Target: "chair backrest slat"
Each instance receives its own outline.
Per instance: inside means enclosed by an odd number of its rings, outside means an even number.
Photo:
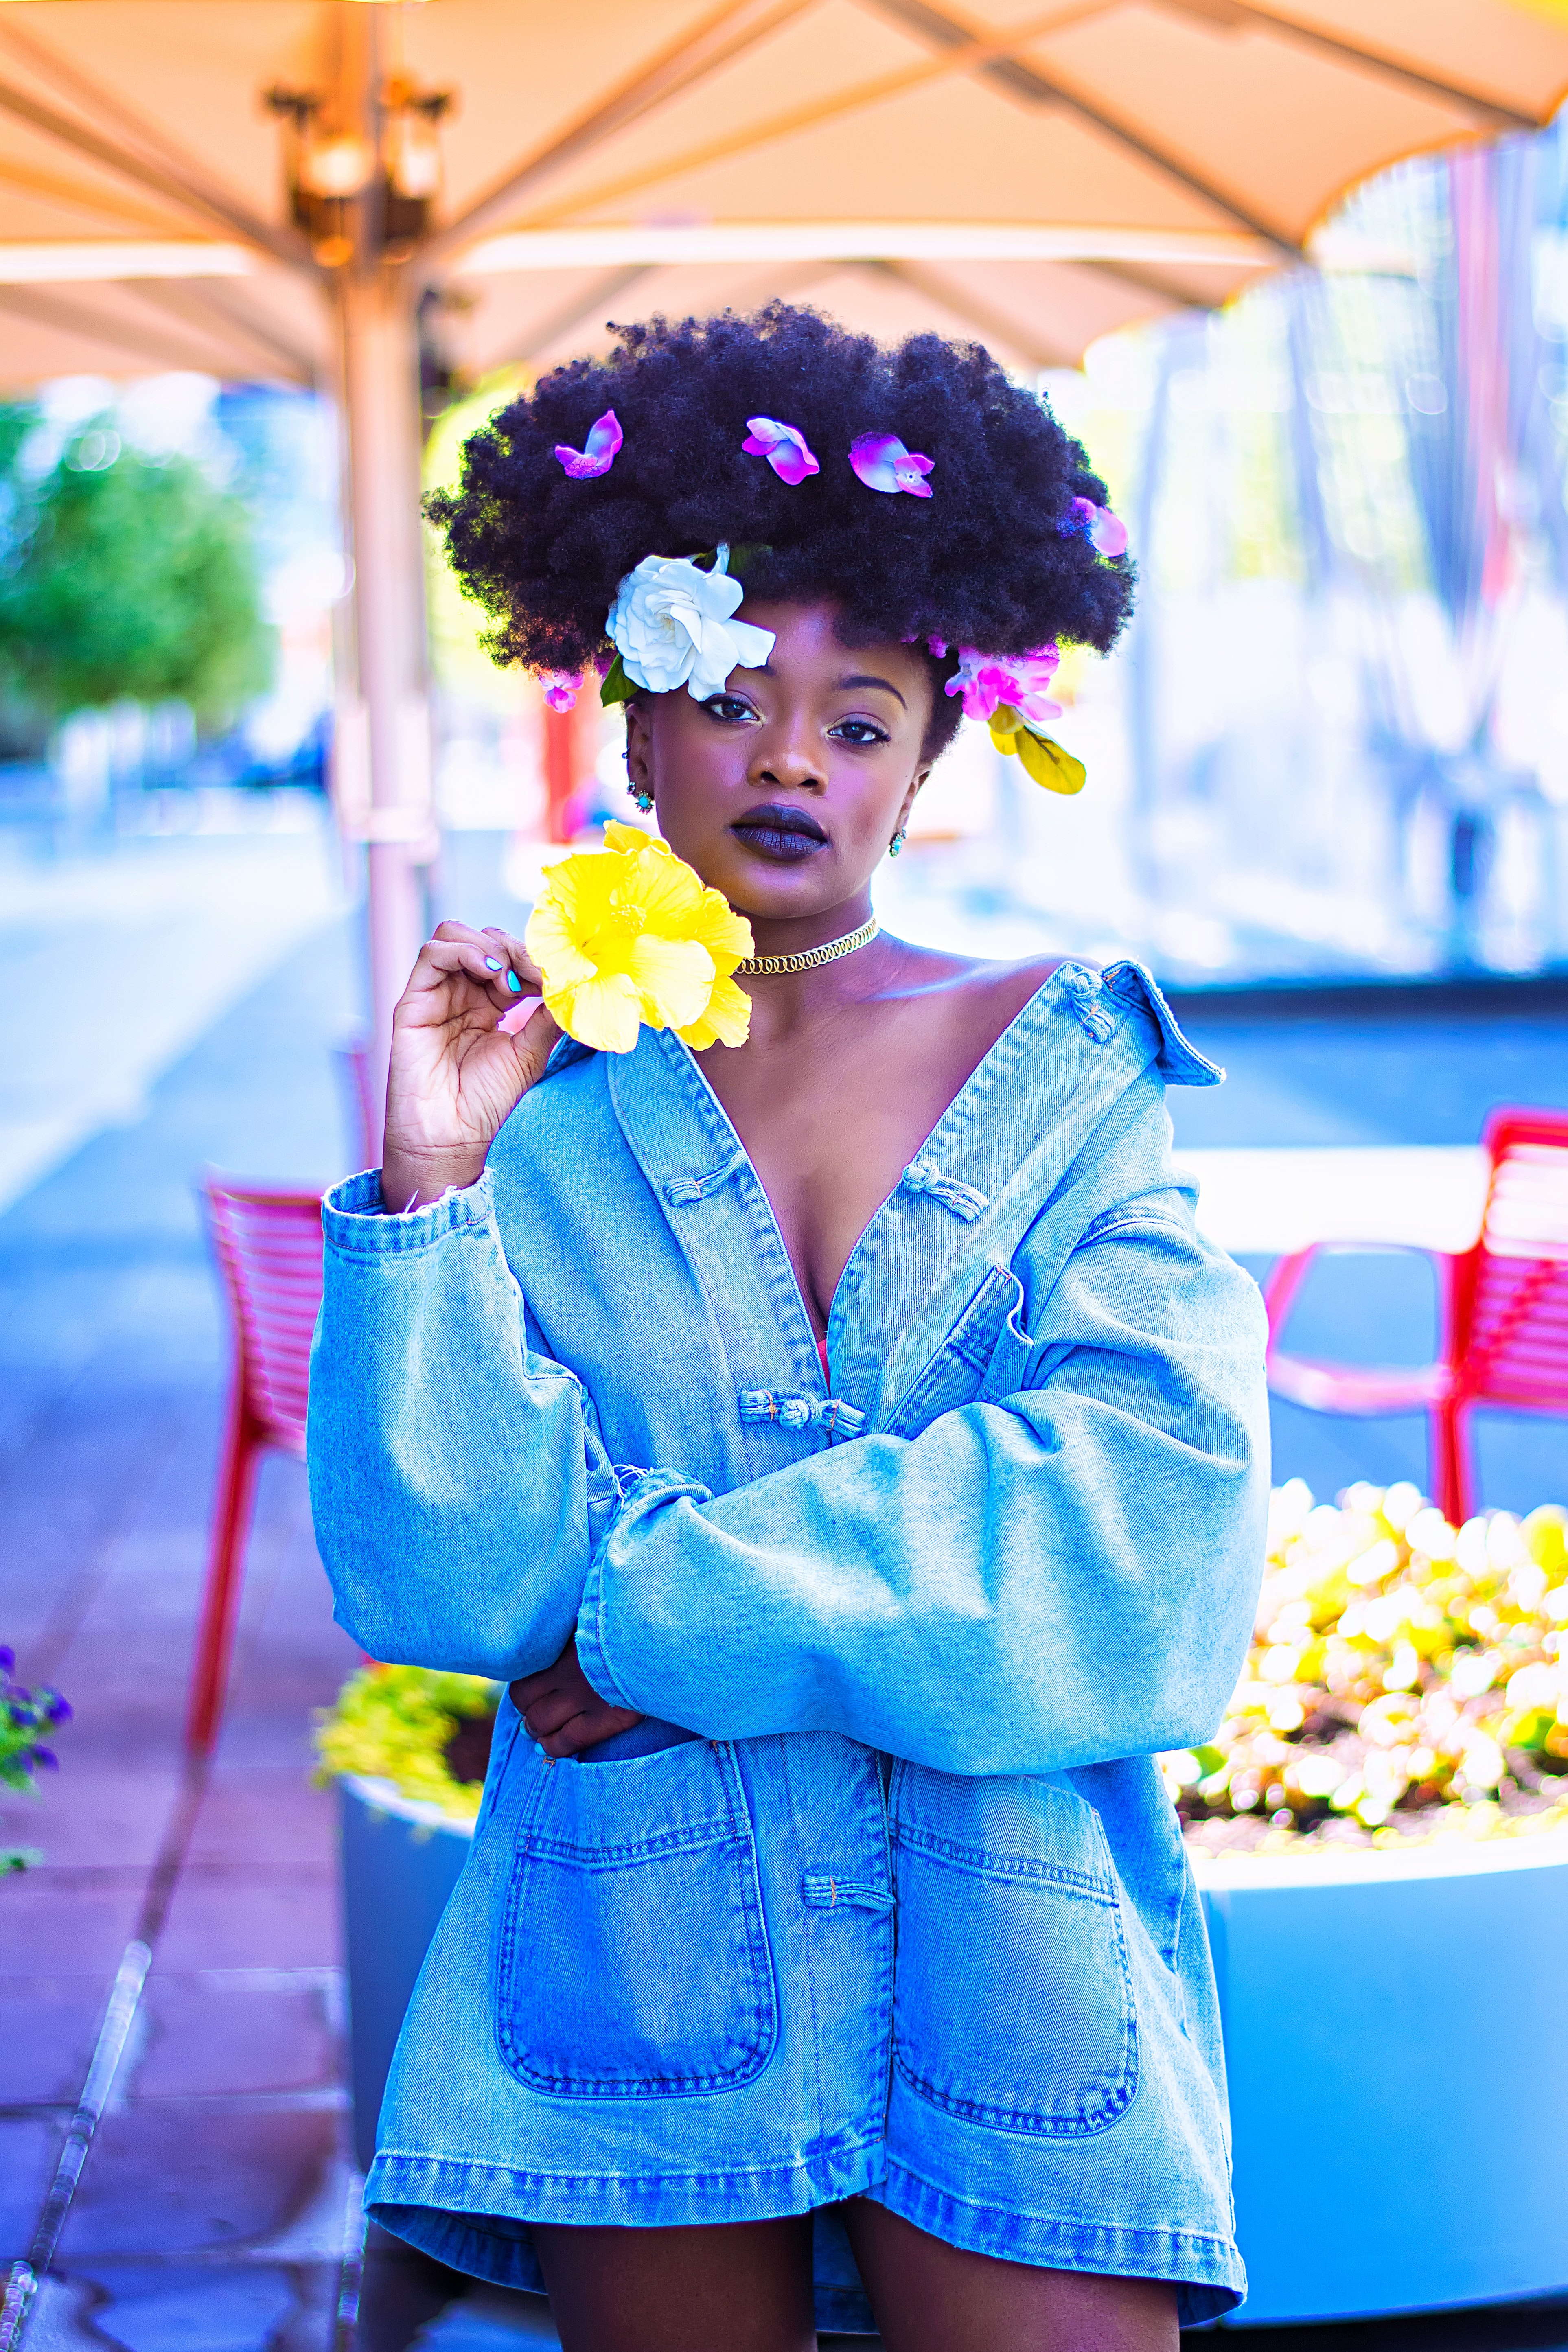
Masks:
[[[1506,1109],[1492,1116],[1484,1139],[1493,1161],[1480,1239],[1466,1262],[1458,1293],[1455,1350],[1463,1391],[1472,1398],[1568,1411],[1568,1113]]]
[[[320,1193],[247,1186],[211,1173],[201,1184],[216,1259],[225,1280],[238,1344],[240,1375],[248,1408],[269,1441],[299,1451],[303,1445],[309,1376],[309,1353],[323,1284]]]

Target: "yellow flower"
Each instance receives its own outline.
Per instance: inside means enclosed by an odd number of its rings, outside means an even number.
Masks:
[[[565,1034],[595,1048],[622,1053],[633,1050],[640,1024],[670,1029],[697,1051],[718,1042],[738,1046],[749,1034],[750,999],[731,977],[737,963],[753,953],[751,926],[662,842],[626,824],[606,823],[604,850],[571,854],[548,868],[545,887],[528,922],[524,940],[542,976],[544,1003]]]
[[[1065,795],[1078,793],[1086,782],[1086,767],[1060,746],[1036,731],[1010,704],[998,704],[988,723],[994,743],[1004,754],[1016,753],[1030,778],[1047,789]]]

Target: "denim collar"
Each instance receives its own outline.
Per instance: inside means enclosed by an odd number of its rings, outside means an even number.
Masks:
[[[1212,1085],[1223,1075],[1187,1044],[1149,974],[1130,961],[1102,972],[1067,961],[1040,987],[985,1055],[858,1239],[835,1294],[827,1332],[834,1390],[879,1423],[952,1326],[990,1265],[1005,1265],[1108,1110],[1151,1065],[1165,1078]],[[771,1203],[738,1135],[690,1051],[670,1032],[644,1030],[631,1055],[608,1057],[608,1092],[624,1134],[712,1306],[728,1345],[751,1360],[735,1365],[738,1387],[826,1395],[810,1319]]]

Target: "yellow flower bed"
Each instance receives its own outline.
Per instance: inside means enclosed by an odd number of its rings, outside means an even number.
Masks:
[[[318,1715],[315,1738],[320,1782],[348,1773],[385,1780],[408,1798],[437,1806],[456,1821],[472,1822],[477,1815],[483,1782],[456,1779],[448,1767],[446,1750],[465,1720],[494,1716],[500,1686],[484,1678],[409,1666],[370,1664],[349,1677],[333,1707]]]
[[[1489,1511],[1455,1529],[1413,1485],[1350,1487],[1339,1507],[1317,1506],[1302,1480],[1276,1490],[1271,1505],[1267,1566],[1253,1645],[1224,1723],[1212,1744],[1163,1757],[1164,1776],[1195,1847],[1207,1852],[1287,1851],[1306,1843],[1401,1846],[1430,1835],[1497,1836],[1568,1826],[1568,1510],[1544,1506],[1524,1519]]]

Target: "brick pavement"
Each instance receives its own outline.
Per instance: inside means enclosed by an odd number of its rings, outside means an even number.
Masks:
[[[7,1802],[0,1833],[43,1849],[43,1864],[0,1887],[0,2255],[24,2251],[79,2091],[121,1953],[145,1914],[161,1853],[172,1864],[167,1906],[139,2016],[59,2246],[59,2278],[37,2306],[28,2346],[121,2343],[135,2352],[314,2351],[329,2343],[355,2186],[346,2150],[331,1801],[309,1784],[310,1709],[328,1701],[354,1654],[335,1628],[310,1538],[301,1467],[278,1459],[262,1473],[228,1724],[182,1853],[167,1854],[183,1793],[179,1729],[219,1429],[225,1339],[188,1185],[200,1159],[264,1173],[322,1180],[343,1158],[324,1048],[348,1011],[347,940],[336,925],[322,929],[153,1088],[144,1118],[101,1132],[0,1220],[0,1275],[5,1296],[0,1444],[0,1617],[26,1677],[58,1682],[77,1709],[39,1803]]]

